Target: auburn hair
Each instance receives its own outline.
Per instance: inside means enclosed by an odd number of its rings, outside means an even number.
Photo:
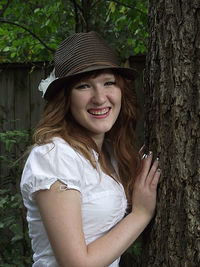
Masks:
[[[74,84],[84,78],[94,77],[103,71],[95,71],[89,74],[84,74],[73,80],[73,83],[64,88],[55,96],[47,102],[41,119],[34,133],[33,138],[34,143],[38,145],[43,145],[52,142],[52,138],[57,136],[62,138],[71,146],[89,160],[92,166],[97,169],[96,163],[91,152],[92,149],[99,153],[99,162],[103,170],[108,174],[115,179],[107,168],[104,162],[96,144],[88,134],[87,130],[76,122],[70,111],[70,98],[71,90]],[[122,95],[121,104],[121,109],[117,119],[110,131],[105,134],[105,140],[109,140],[113,151],[113,153],[118,165],[118,172],[120,180],[123,185],[129,204],[131,204],[131,195],[135,178],[140,166],[140,159],[136,143],[136,135],[135,133],[138,109],[136,94],[134,90],[131,82],[113,71],[115,77],[117,86],[121,88]]]

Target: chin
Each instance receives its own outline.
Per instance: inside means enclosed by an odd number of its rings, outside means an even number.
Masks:
[[[100,129],[91,131],[92,132],[95,134],[104,134],[111,130],[112,127],[109,127],[101,130]]]

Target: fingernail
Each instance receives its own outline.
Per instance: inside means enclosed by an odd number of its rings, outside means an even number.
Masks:
[[[161,171],[160,167],[159,169],[158,167],[157,172],[159,172],[160,174]]]
[[[152,155],[152,151],[149,151],[148,156],[151,156]]]
[[[145,148],[145,144],[143,144],[143,147],[142,145],[141,150]]]
[[[159,162],[159,158],[158,156],[155,160],[155,161]]]
[[[139,152],[144,152],[145,144],[140,148]]]
[[[143,159],[147,158],[147,154],[143,154],[142,159]]]

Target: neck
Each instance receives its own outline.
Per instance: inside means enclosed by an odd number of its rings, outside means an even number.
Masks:
[[[104,133],[103,135],[99,135],[91,136],[91,137],[96,144],[100,152],[102,151],[102,147],[104,139]]]

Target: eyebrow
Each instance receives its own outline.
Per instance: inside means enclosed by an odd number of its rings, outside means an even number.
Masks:
[[[108,74],[104,76],[104,79],[115,79],[115,75],[111,74]]]
[[[86,77],[78,81],[77,84],[81,83],[85,83],[86,82],[90,79],[94,79],[97,77],[91,77],[93,76],[89,77]],[[115,75],[111,74],[106,74],[108,75],[105,75],[103,79],[107,79],[105,80],[110,79],[115,79]]]

